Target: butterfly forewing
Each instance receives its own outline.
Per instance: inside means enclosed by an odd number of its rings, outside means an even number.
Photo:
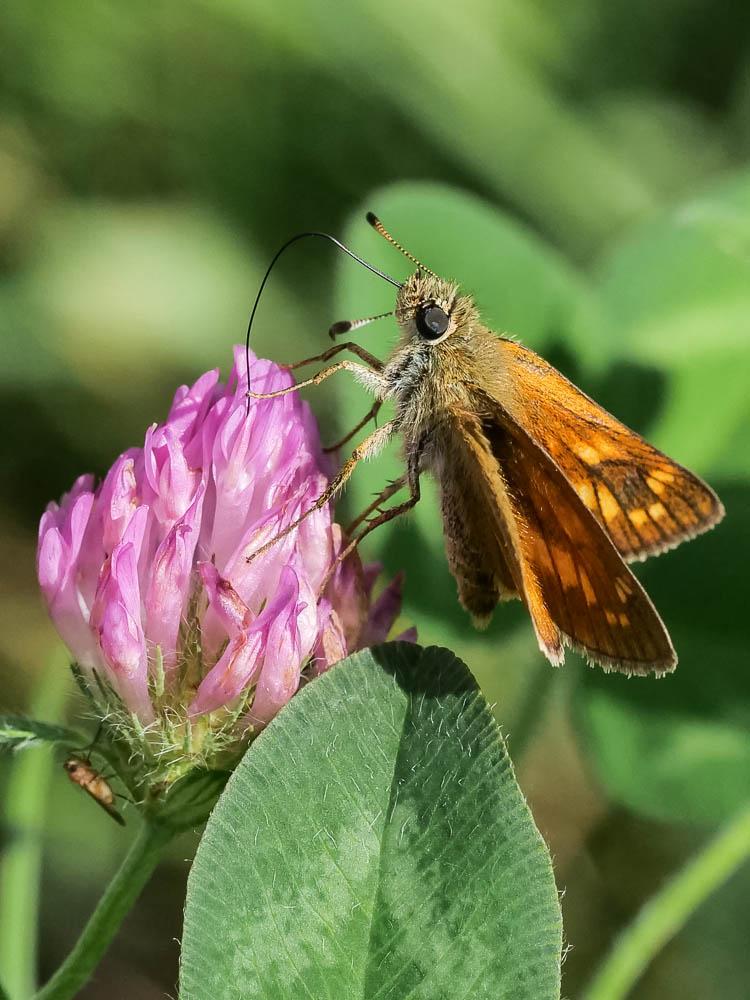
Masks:
[[[606,530],[619,552],[630,561],[663,552],[715,525],[723,515],[723,507],[714,492],[702,480],[667,457],[585,395],[542,358],[514,341],[496,338],[497,354],[495,394],[507,411],[549,455],[593,515]]]
[[[610,539],[549,457],[499,404],[486,398],[477,402],[477,414],[455,414],[465,449],[474,456],[477,472],[485,481],[486,510],[481,514],[494,520],[497,547],[514,546],[519,588],[531,615],[542,651],[554,663],[561,663],[565,644],[570,644],[601,665],[631,673],[664,672],[673,668],[677,660],[666,629],[642,587],[622,560]]]

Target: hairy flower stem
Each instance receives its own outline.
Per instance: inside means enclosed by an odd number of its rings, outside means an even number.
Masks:
[[[167,845],[176,834],[174,829],[161,823],[145,821],[142,826],[125,859],[109,885],[71,952],[53,976],[35,996],[34,1000],[72,1000],[88,980],[156,867]]]

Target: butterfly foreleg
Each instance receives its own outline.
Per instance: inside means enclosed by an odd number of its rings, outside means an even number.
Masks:
[[[370,367],[377,371],[382,370],[383,364],[380,360],[359,345],[353,342],[346,342],[335,345],[318,355],[290,364],[279,366],[287,370],[293,370],[315,362],[325,362],[342,352],[348,350],[355,354]]]
[[[387,387],[385,380],[380,372],[358,363],[347,360],[343,360],[322,370],[312,377],[285,388],[267,393],[256,393],[249,390],[247,394],[249,398],[265,399],[280,397],[299,390],[306,387],[319,384],[340,371],[346,370],[352,372],[361,383],[376,394],[382,396],[386,395]]]
[[[359,462],[375,455],[383,448],[396,428],[395,420],[391,420],[373,432],[358,445],[325,490],[302,515],[266,543],[246,557],[246,561],[250,562],[262,554],[280,541],[301,525],[303,521],[315,511],[320,509],[330,502],[343,488]]]

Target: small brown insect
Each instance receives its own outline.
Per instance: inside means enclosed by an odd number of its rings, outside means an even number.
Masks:
[[[78,758],[72,757],[66,760],[63,766],[71,781],[80,787],[117,822],[121,825],[125,826],[125,821],[121,814],[114,807],[115,795],[108,781],[98,772],[94,769],[89,761]]]
[[[395,403],[395,416],[362,440],[312,509],[322,507],[341,490],[359,461],[376,455],[393,435],[401,436],[407,472],[354,522],[353,529],[366,522],[342,556],[375,527],[411,509],[420,499],[420,473],[428,470],[439,484],[447,555],[461,601],[479,627],[486,624],[499,601],[519,597],[528,608],[542,653],[557,666],[569,644],[603,667],[631,674],[666,673],[678,662],[669,635],[648,596],[625,562],[664,552],[714,526],[725,514],[720,500],[707,485],[610,415],[534,352],[484,327],[472,298],[422,264],[395,241],[372,213],[367,221],[418,267],[403,285],[376,271],[399,288],[394,311],[402,338],[385,365],[351,341],[289,368],[352,351],[364,364],[341,360],[295,386],[262,396],[277,396],[319,383],[338,371],[349,370],[376,398],[376,404],[342,444],[365,425],[386,399]],[[410,498],[366,521],[379,506],[406,485]],[[334,324],[332,336],[360,327],[371,320]],[[305,515],[249,558],[253,558],[297,526]]]

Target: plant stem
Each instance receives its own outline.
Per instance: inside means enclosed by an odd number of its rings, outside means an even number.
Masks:
[[[609,955],[598,970],[584,995],[584,1000],[622,1000],[659,950],[678,932],[701,903],[724,882],[750,855],[750,805],[735,817],[652,899],[645,905],[632,924],[619,937]]]
[[[42,855],[42,838],[54,758],[48,746],[21,751],[13,761],[5,798],[4,823],[9,833],[9,841],[0,859],[0,928],[0,972],[7,995],[16,1000],[29,998],[36,988],[38,908]],[[57,652],[39,684],[30,709],[31,717],[57,719],[60,715],[68,688],[68,675],[62,654]]]
[[[175,834],[173,829],[163,824],[145,821],[120,868],[112,880],[76,944],[59,969],[36,995],[35,1000],[72,1000],[87,981],[109,945],[158,863],[165,847]]]

